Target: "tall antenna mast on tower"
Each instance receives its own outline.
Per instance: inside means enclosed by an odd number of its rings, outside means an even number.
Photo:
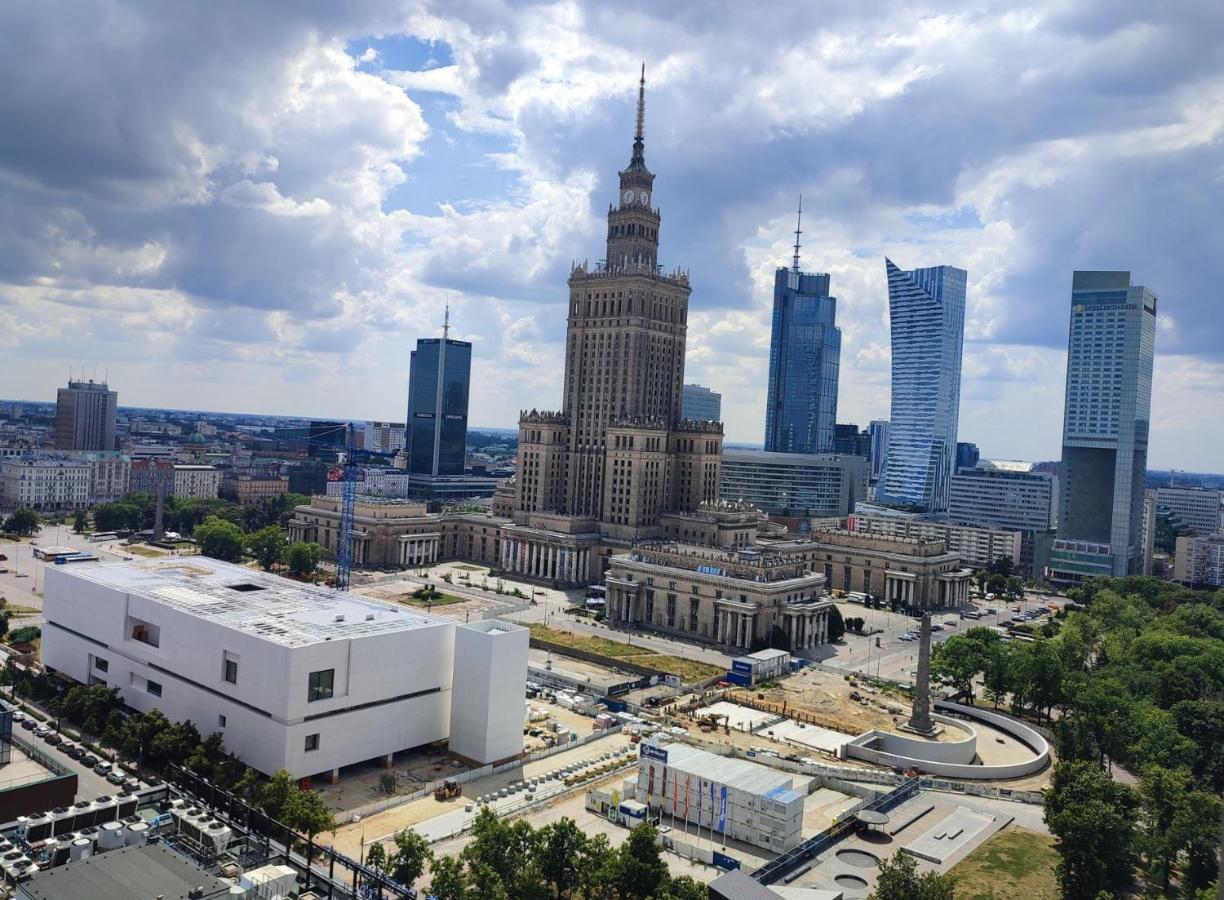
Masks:
[[[795,231],[795,239],[793,261],[793,270],[796,274],[801,270],[799,261],[800,255],[801,216],[802,212],[802,196],[800,193],[799,197],[797,223]]]
[[[444,323],[444,340],[448,339],[449,335],[449,301],[448,299],[445,306]]]

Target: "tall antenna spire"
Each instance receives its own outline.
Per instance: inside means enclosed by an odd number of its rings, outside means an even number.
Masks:
[[[642,64],[639,85],[639,93],[636,116],[636,124],[633,147],[633,151],[630,166],[644,167],[644,101],[645,79],[644,75],[645,67],[644,61]]]
[[[797,273],[800,271],[800,262],[799,264],[800,252],[801,219],[802,211],[802,196],[800,193],[799,197],[797,221],[797,225],[794,232],[795,236],[794,252],[793,259],[793,271]]]
[[[445,305],[444,324],[444,340],[448,339],[449,335],[449,300],[447,300]]]

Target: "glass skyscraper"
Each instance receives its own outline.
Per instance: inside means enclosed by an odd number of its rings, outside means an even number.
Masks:
[[[1142,568],[1142,525],[1155,337],[1156,295],[1146,287],[1130,285],[1130,272],[1076,271],[1073,275],[1068,352],[1061,476],[1062,495],[1058,533],[1050,558],[1050,579],[1075,582],[1087,576],[1139,574]]]
[[[794,268],[779,268],[775,274],[770,362],[766,417],[765,451],[812,454],[832,452],[836,419],[841,333],[836,324],[836,299],[829,296],[830,276],[824,273],[804,273]]]
[[[886,258],[891,332],[891,412],[886,461],[875,496],[879,503],[928,512],[942,512],[948,509],[949,481],[955,466],[967,276],[967,271],[947,265],[903,271]]]
[[[411,353],[407,432],[408,471],[415,474],[436,475],[464,475],[466,436],[470,383],[471,343],[444,338],[418,339],[416,349]]]

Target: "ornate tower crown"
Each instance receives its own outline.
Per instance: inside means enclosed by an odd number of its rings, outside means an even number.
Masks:
[[[608,243],[606,262],[611,269],[646,267],[653,271],[657,263],[659,216],[652,204],[653,174],[647,169],[644,158],[644,103],[645,83],[643,62],[640,78],[632,156],[629,165],[619,173],[619,188],[618,205],[609,209]]]

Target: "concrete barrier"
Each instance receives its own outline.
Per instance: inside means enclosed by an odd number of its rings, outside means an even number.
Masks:
[[[1049,761],[1050,748],[1045,738],[1034,729],[1009,717],[990,711],[937,699],[935,709],[984,722],[1014,737],[1033,750],[1033,757],[1016,763],[996,765],[975,765],[934,759],[930,753],[922,756],[877,750],[865,745],[872,742],[864,739],[881,733],[871,731],[845,746],[846,756],[881,765],[905,769],[914,768],[928,774],[952,778],[982,780],[1001,780],[1022,777],[1041,770]],[[918,742],[920,751],[941,745],[934,742]],[[944,716],[936,717],[943,722],[955,721]],[[888,746],[902,746],[894,743]]]

